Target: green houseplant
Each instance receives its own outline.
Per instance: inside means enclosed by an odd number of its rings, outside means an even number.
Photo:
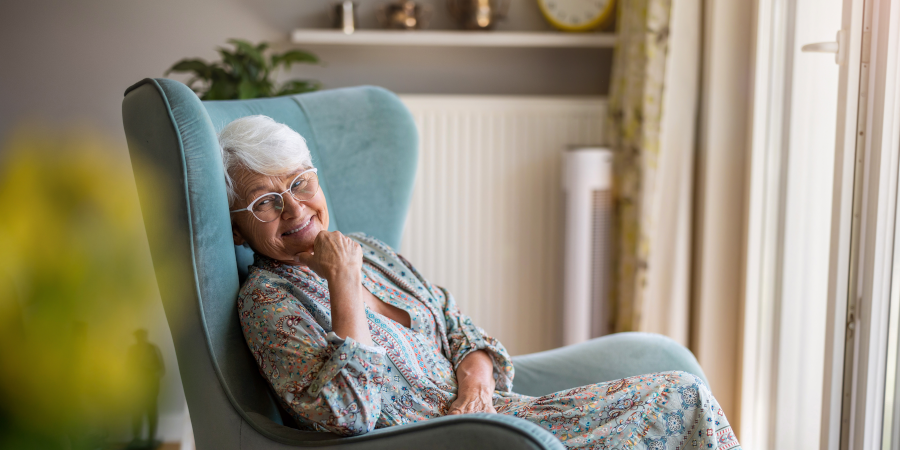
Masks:
[[[234,46],[233,50],[222,48],[217,50],[221,57],[221,61],[209,63],[197,58],[181,60],[166,71],[165,75],[172,73],[191,73],[193,76],[186,84],[198,94],[202,100],[219,100],[261,98],[296,94],[318,90],[320,86],[319,81],[293,79],[278,85],[270,78],[277,69],[282,68],[286,70],[296,63],[317,64],[319,59],[311,53],[300,50],[291,50],[278,54],[264,54],[269,45],[264,42],[257,45],[238,39],[231,39],[227,41]]]

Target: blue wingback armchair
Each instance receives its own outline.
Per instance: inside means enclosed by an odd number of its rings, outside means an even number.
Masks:
[[[211,450],[328,447],[336,449],[460,448],[475,449],[562,449],[552,434],[522,419],[494,414],[453,416],[379,430],[360,436],[343,438],[327,433],[307,432],[293,428],[275,400],[248,349],[239,326],[235,302],[240,282],[252,257],[249,250],[233,245],[217,131],[235,118],[262,113],[288,125],[305,137],[320,175],[322,189],[328,201],[332,228],[346,232],[363,231],[398,249],[414,181],[418,147],[416,127],[407,109],[394,94],[376,87],[346,88],[272,99],[202,102],[186,85],[167,79],[146,79],[127,89],[123,103],[123,120],[162,300],[173,338],[198,450]],[[696,360],[687,349],[662,336],[638,333],[622,333],[559,349],[513,358],[516,371],[513,391],[537,396],[573,387],[656,371],[681,370],[704,376]]]

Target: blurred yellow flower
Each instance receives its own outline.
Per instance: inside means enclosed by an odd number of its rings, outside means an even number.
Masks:
[[[158,297],[153,268],[146,249],[146,237],[131,166],[123,151],[98,134],[76,130],[61,132],[38,128],[19,129],[0,151],[0,356],[0,448],[45,448],[49,445],[72,447],[80,432],[101,427],[111,418],[128,413],[136,387],[129,373],[125,355],[134,330],[143,326],[142,320]]]

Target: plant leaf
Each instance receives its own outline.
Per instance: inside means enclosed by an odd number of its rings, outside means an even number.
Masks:
[[[210,65],[204,61],[199,59],[183,59],[175,64],[165,72],[166,76],[173,72],[194,72],[197,77],[204,79],[209,78],[210,69]]]
[[[259,66],[265,66],[266,62],[262,55],[262,51],[248,42],[240,39],[230,39],[227,41],[235,46],[235,55],[245,56],[254,62]]]
[[[315,80],[290,80],[282,85],[275,95],[277,96],[292,95],[315,91],[321,88],[321,84]]]
[[[276,67],[280,65],[284,67],[284,69],[288,69],[295,63],[306,63],[315,64],[319,63],[319,59],[314,54],[300,50],[292,50],[284,53],[272,55],[272,66]]]
[[[226,80],[217,80],[210,84],[209,88],[200,99],[205,100],[223,100],[238,99],[237,94],[236,85]]]
[[[207,90],[201,98],[203,100],[217,100],[238,99],[237,89],[238,79],[221,67],[215,67],[211,74],[211,81]]]
[[[251,80],[243,79],[238,86],[238,99],[247,99],[258,98],[259,90],[255,84]]]
[[[216,49],[220,55],[222,60],[220,64],[222,68],[229,72],[233,74],[238,75],[241,70],[241,64],[239,58],[236,54],[229,51],[223,48]]]
[[[314,54],[301,50],[294,50],[272,55],[268,58],[264,55],[264,51],[269,48],[269,44],[264,42],[254,45],[242,39],[231,39],[227,41],[235,48],[217,48],[221,61],[208,63],[200,59],[183,59],[171,67],[166,73],[177,72],[188,72],[194,75],[186,84],[197,93],[202,100],[217,100],[259,98],[280,95],[291,95],[318,90],[322,85],[316,80],[291,80],[277,87],[269,75],[278,67],[288,68],[295,63],[319,63],[319,59]]]
[[[272,97],[274,94],[274,87],[272,81],[267,78],[260,80],[256,83],[257,91],[257,97],[260,98]]]

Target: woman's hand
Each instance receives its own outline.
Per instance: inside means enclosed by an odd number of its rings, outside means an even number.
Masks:
[[[497,413],[492,403],[492,396],[495,386],[495,382],[493,378],[493,362],[490,355],[485,350],[477,350],[468,354],[459,365],[456,372],[459,389],[457,398],[451,405],[448,415],[464,414],[478,412]]]
[[[327,280],[332,314],[332,331],[342,338],[349,337],[364,345],[374,346],[368,327],[365,311],[365,302],[363,297],[365,289],[361,282],[361,273],[363,254],[359,244],[337,231],[332,232],[321,231],[315,239],[313,251],[296,254],[295,261],[308,267]]]
[[[295,256],[295,261],[305,265],[331,283],[344,281],[345,277],[359,278],[362,265],[362,250],[359,244],[338,231],[321,231],[315,239],[313,251],[300,253]]]
[[[480,387],[468,387],[464,390],[460,390],[457,398],[451,405],[448,415],[455,415],[481,412],[486,413],[497,413],[492,403],[492,396],[493,390],[486,386]]]

